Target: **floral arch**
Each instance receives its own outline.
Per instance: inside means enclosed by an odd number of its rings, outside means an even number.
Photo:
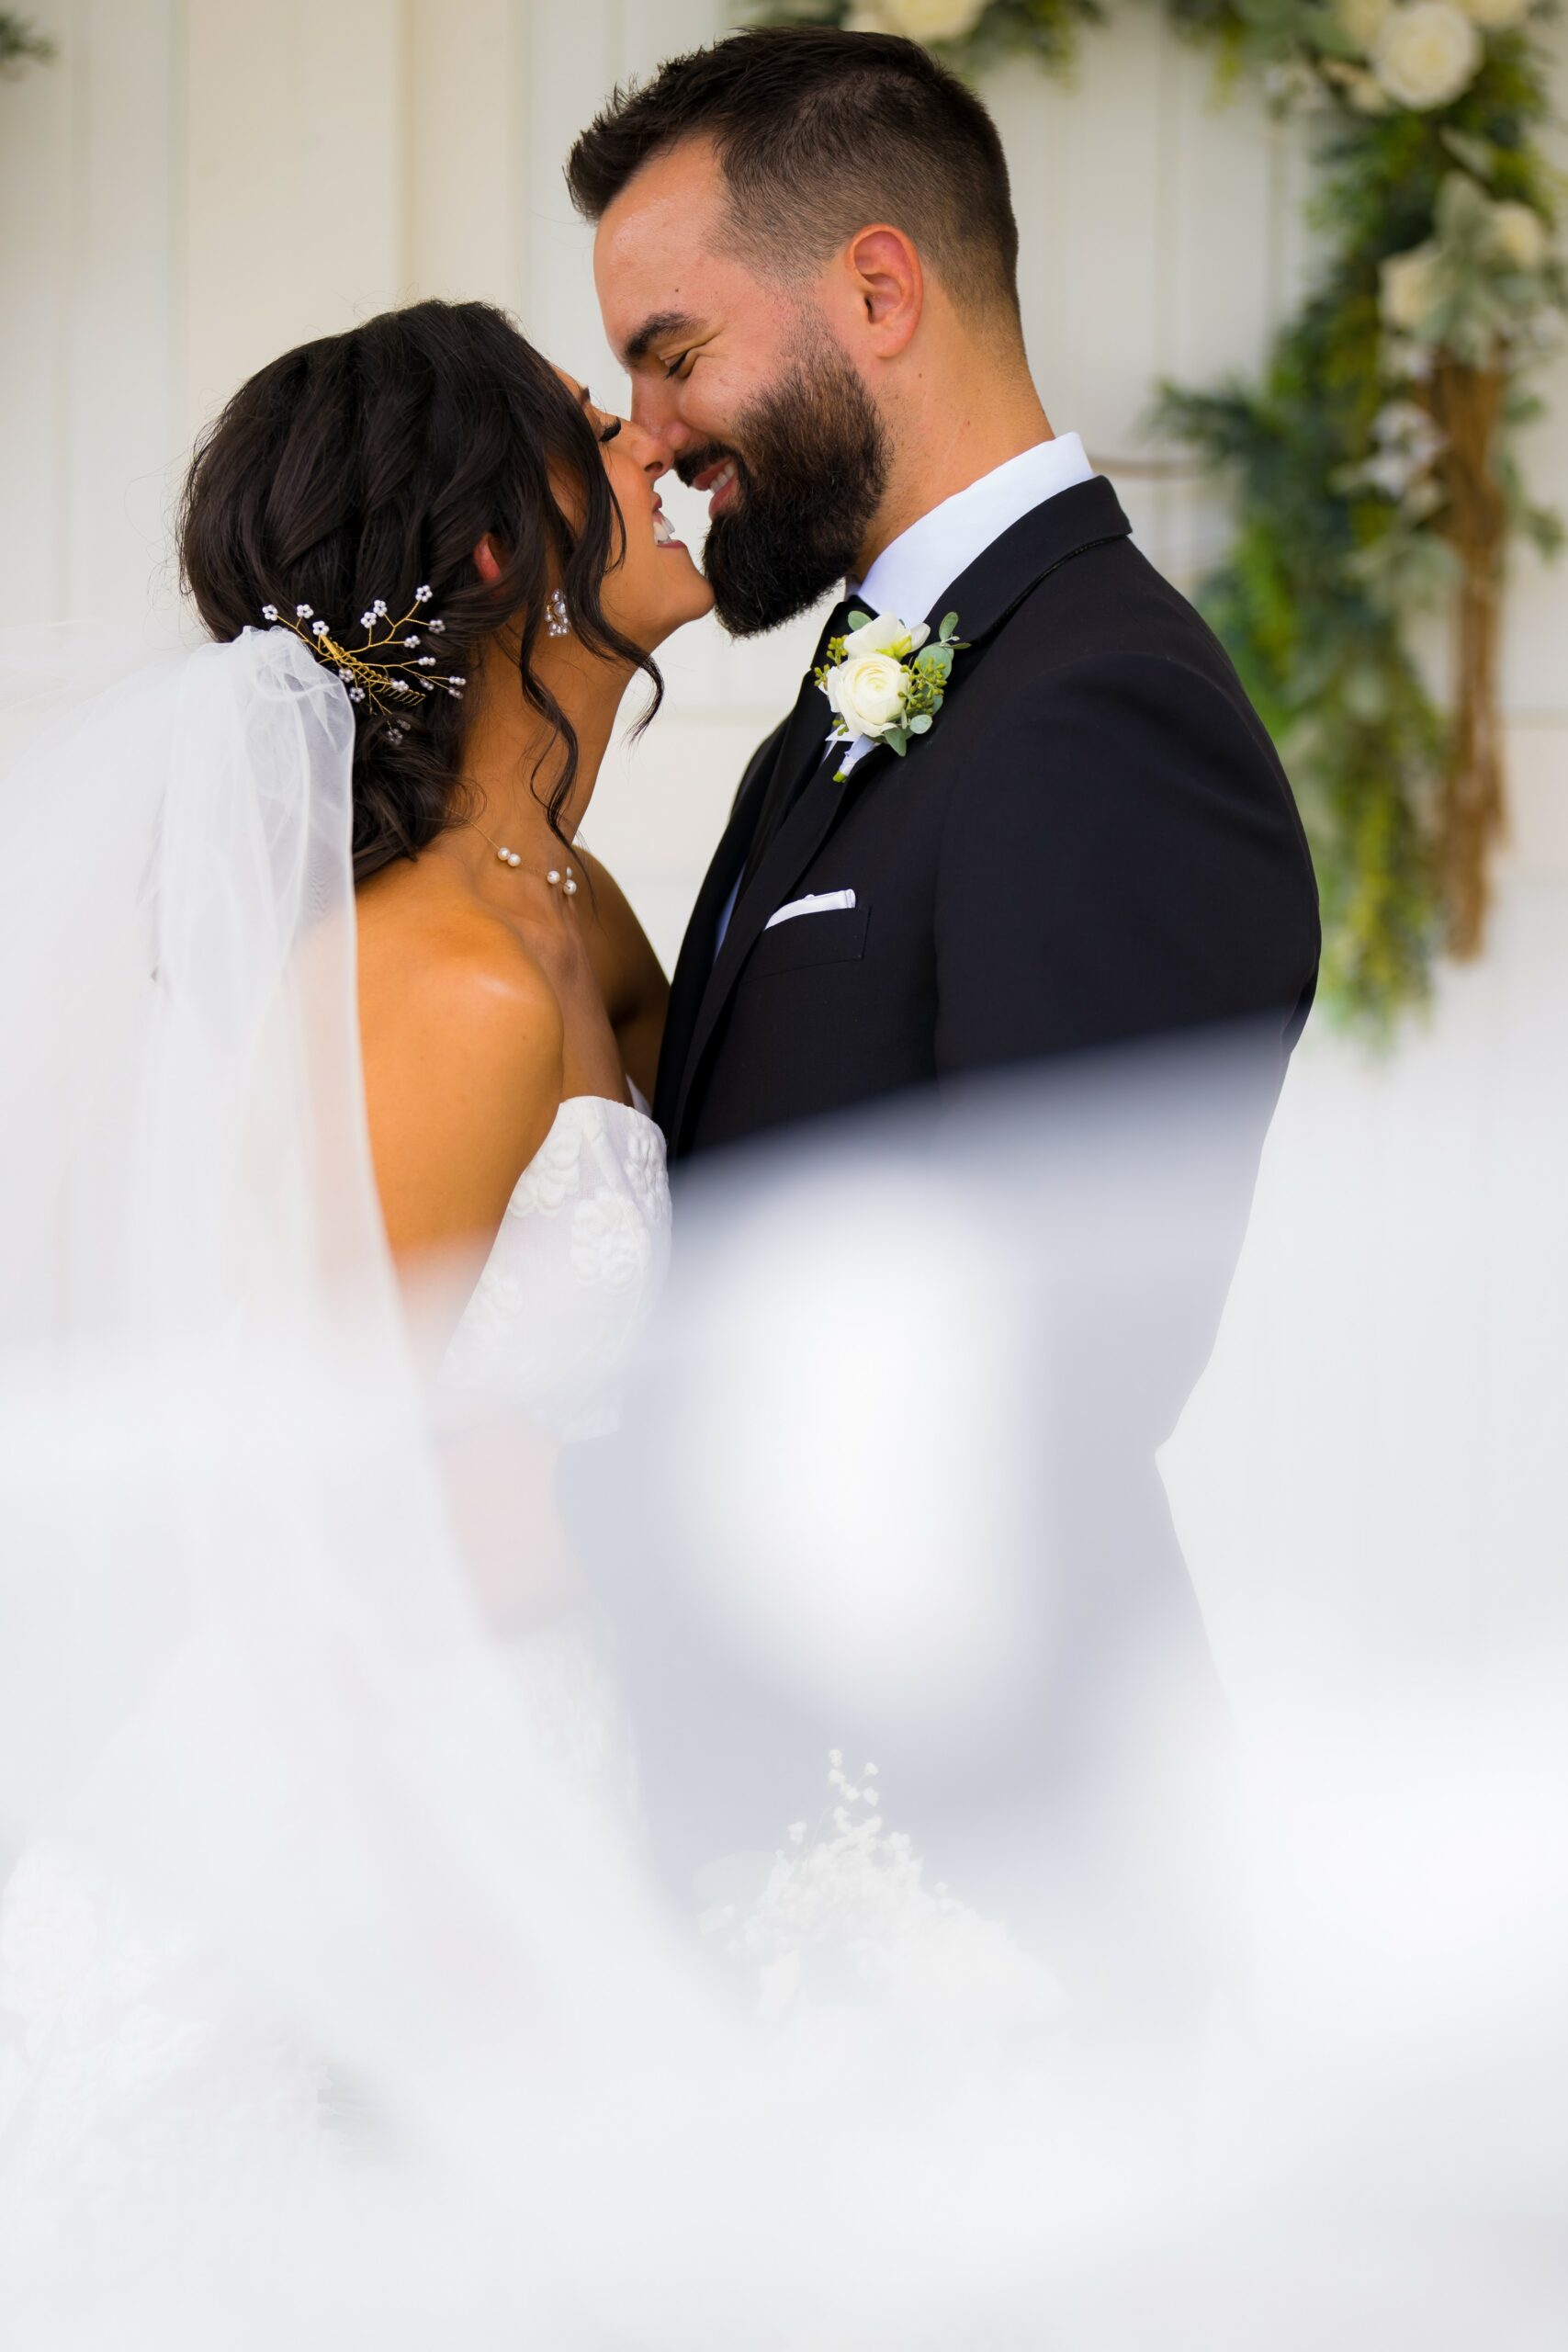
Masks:
[[[1527,381],[1568,308],[1568,277],[1554,243],[1561,187],[1540,143],[1551,116],[1537,0],[1165,0],[1177,28],[1212,49],[1225,79],[1256,78],[1271,107],[1309,115],[1320,175],[1314,212],[1326,246],[1308,299],[1276,336],[1259,380],[1207,390],[1159,387],[1156,421],[1235,482],[1235,536],[1200,593],[1295,776],[1314,844],[1325,910],[1325,993],[1346,1019],[1375,1034],[1425,996],[1435,955],[1476,956],[1484,944],[1491,864],[1506,809],[1497,658],[1508,552],[1521,534],[1552,552],[1562,536],[1557,516],[1532,503],[1511,452],[1514,430],[1537,412]],[[1102,15],[1097,0],[783,0],[757,16],[906,33],[967,73],[1019,53],[1056,74],[1070,66],[1081,28]],[[1416,626],[1436,609],[1449,614],[1452,650],[1446,692],[1436,698],[1413,652]]]

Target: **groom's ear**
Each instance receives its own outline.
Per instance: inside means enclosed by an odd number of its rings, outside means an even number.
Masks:
[[[918,250],[904,232],[881,223],[863,230],[851,242],[843,254],[860,318],[863,343],[876,357],[892,358],[904,351],[919,322],[925,300],[924,273]]]
[[[493,536],[487,532],[478,542],[473,551],[473,560],[479,579],[486,586],[494,587],[502,576],[504,566]]]

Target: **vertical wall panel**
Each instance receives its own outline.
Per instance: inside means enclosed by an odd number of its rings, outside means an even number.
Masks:
[[[141,0],[130,9],[113,0],[76,0],[72,63],[75,102],[67,444],[70,455],[65,500],[66,602],[71,611],[105,616],[135,611],[144,600],[173,607],[174,587],[167,560],[168,516],[178,481],[181,439],[175,416],[174,363],[177,291],[174,173],[178,11],[175,0]]]
[[[405,262],[408,296],[486,300],[514,311],[522,304],[526,237],[522,164],[526,144],[517,133],[523,93],[524,22],[514,0],[466,0],[457,8],[434,0],[402,0],[407,12],[404,104],[406,142]]]
[[[398,300],[404,290],[403,86],[406,11],[383,0],[188,0],[185,12],[184,264],[186,300],[180,394],[186,429],[194,434],[249,371],[296,343],[342,327]]]

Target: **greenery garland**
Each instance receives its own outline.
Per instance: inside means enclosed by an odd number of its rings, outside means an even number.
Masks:
[[[1538,411],[1525,386],[1568,302],[1568,277],[1553,243],[1562,191],[1540,142],[1551,117],[1544,59],[1530,35],[1548,9],[1529,0],[1165,0],[1179,30],[1215,48],[1226,77],[1256,74],[1272,107],[1310,116],[1322,175],[1312,214],[1329,248],[1303,311],[1279,333],[1259,382],[1201,391],[1162,387],[1155,421],[1236,481],[1236,530],[1227,558],[1199,592],[1295,776],[1314,845],[1325,912],[1325,996],[1357,1026],[1379,1033],[1427,992],[1434,953],[1474,956],[1483,944],[1491,854],[1503,826],[1504,793],[1497,670],[1501,598],[1508,548],[1521,535],[1551,553],[1562,536],[1555,516],[1530,503],[1511,451],[1514,432]],[[1103,14],[1096,0],[784,0],[757,12],[773,22],[818,21],[918,38],[967,74],[1020,52],[1059,73],[1071,62],[1080,25]],[[1447,609],[1454,644],[1446,710],[1433,700],[1413,647],[1422,620]]]
[[[35,30],[32,25],[10,9],[0,9],[0,72],[17,69],[28,62],[47,60],[53,55],[53,44]]]

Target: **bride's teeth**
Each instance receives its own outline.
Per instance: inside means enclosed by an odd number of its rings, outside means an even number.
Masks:
[[[674,533],[671,526],[662,511],[656,511],[653,520],[654,524],[654,534],[657,543],[662,545],[671,543],[674,537]]]

